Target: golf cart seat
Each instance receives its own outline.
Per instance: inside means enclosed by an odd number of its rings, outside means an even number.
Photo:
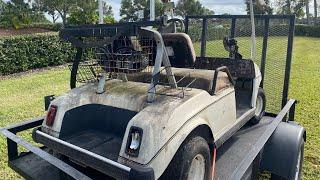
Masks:
[[[172,70],[174,74],[179,87],[186,87],[205,90],[206,91],[210,93],[218,92],[222,90],[232,86],[232,84],[229,79],[227,73],[223,72],[219,72],[218,75],[216,82],[216,86],[214,90],[213,84],[215,72],[214,70],[188,69],[190,68],[172,68]],[[148,72],[144,71],[139,73],[133,74],[127,74],[127,77],[129,81],[148,83],[149,80],[150,82],[151,72]],[[166,72],[163,70],[159,76],[159,82],[167,82]],[[196,80],[192,83],[190,83],[194,80]]]
[[[172,67],[180,67],[178,68],[192,67],[196,59],[196,56],[193,44],[191,39],[188,34],[182,33],[165,33],[161,35],[163,39],[169,55],[170,60]]]
[[[210,93],[218,92],[224,89],[228,88],[232,86],[232,84],[229,79],[227,73],[223,72],[219,72],[218,75],[216,82],[216,87],[212,87],[214,86],[213,80],[214,82],[215,71],[213,70],[202,70],[198,69],[180,68],[172,68],[172,70],[175,76],[177,81],[184,77],[184,79],[177,85],[184,87],[188,86],[190,83],[189,88],[193,88],[205,90]],[[192,81],[195,80],[192,84],[190,84]]]

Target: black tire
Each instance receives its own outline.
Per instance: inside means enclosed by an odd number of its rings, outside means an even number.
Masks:
[[[256,111],[254,116],[249,122],[254,125],[259,123],[262,118],[263,117],[265,113],[266,103],[266,97],[263,89],[261,88],[259,88],[257,98],[257,102],[256,100],[257,105],[256,106],[258,105],[258,102],[261,106],[261,110],[259,107],[259,111],[257,114]]]
[[[296,167],[297,167],[299,168],[297,169],[298,168],[294,169],[297,170],[298,173],[293,175],[292,178],[288,178],[288,180],[300,180],[301,178],[302,173],[302,169],[304,157],[304,140],[302,140],[299,148],[300,156],[300,158],[298,155],[296,162]],[[275,174],[271,174],[271,180],[287,180],[287,178],[284,178],[280,176]],[[299,166],[298,164],[299,162]]]
[[[210,149],[208,144],[205,139],[199,136],[196,136],[192,138],[188,138],[180,147],[178,151],[175,155],[173,159],[160,179],[167,180],[167,179],[184,180],[188,179],[188,175],[193,159],[195,159],[198,155],[202,155],[204,159],[205,163],[205,168],[204,179],[206,180],[210,178],[211,168],[211,158]]]

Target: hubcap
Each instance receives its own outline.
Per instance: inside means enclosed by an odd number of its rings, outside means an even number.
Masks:
[[[195,156],[191,163],[191,165],[188,174],[188,180],[203,180],[205,175],[205,160],[203,156],[204,155],[199,154]]]
[[[263,109],[263,99],[260,95],[259,97],[258,95],[256,103],[255,116],[259,116],[261,113]]]
[[[301,160],[301,154],[302,156],[301,150],[299,153],[297,162],[295,172],[295,178],[293,179],[298,180],[299,180],[300,169],[301,167],[300,168]]]

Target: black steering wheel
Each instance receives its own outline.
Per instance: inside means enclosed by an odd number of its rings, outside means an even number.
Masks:
[[[178,18],[173,18],[168,20],[166,25],[165,26],[161,26],[158,30],[159,32],[164,33],[176,33],[177,31],[177,25],[180,24],[181,31],[182,33],[185,29],[185,25],[183,20]]]

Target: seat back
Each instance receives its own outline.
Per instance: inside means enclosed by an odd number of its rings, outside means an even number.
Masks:
[[[191,38],[187,34],[183,33],[165,33],[163,34],[162,35],[163,39],[168,51],[170,51],[169,49],[170,49],[174,52],[171,53],[169,52],[169,57],[171,64],[171,66],[176,67],[182,68],[189,67],[193,67],[194,63],[196,60],[196,56],[195,52]]]

